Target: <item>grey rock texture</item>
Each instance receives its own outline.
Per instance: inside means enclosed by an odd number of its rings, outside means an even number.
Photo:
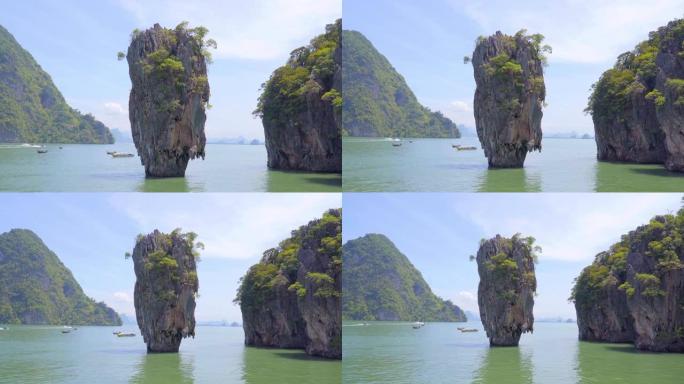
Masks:
[[[204,158],[206,140],[204,129],[206,119],[205,108],[209,98],[209,89],[206,62],[201,45],[187,28],[166,29],[155,23],[154,27],[134,35],[128,50],[127,57],[132,85],[129,101],[129,116],[133,139],[147,177],[183,177],[189,160],[199,157]],[[168,65],[170,58],[176,65]]]
[[[643,163],[663,163],[666,155],[664,144],[664,134],[660,128],[657,118],[655,105],[644,97],[648,92],[644,87],[635,87],[631,92],[619,118],[607,117],[595,113],[592,117],[596,133],[595,138],[597,145],[597,159],[603,161],[613,161]]]
[[[164,234],[156,230],[150,234],[138,238],[132,255],[136,277],[134,300],[137,322],[149,352],[178,352],[182,339],[189,336],[195,337],[195,296],[199,287],[197,276],[195,258],[191,241],[188,241],[188,235],[178,233]]]
[[[658,33],[661,37],[660,49],[656,57],[656,64],[658,68],[658,73],[656,79],[656,87],[665,97],[665,104],[658,111],[658,118],[665,136],[665,147],[667,155],[665,161],[665,168],[671,171],[684,172],[684,32],[684,20],[678,20],[669,23],[666,27],[659,29]]]
[[[545,98],[545,90],[542,60],[537,47],[531,42],[529,37],[521,33],[511,36],[505,35],[498,31],[494,35],[478,40],[472,59],[476,84],[474,103],[474,113],[478,137],[482,145],[490,167],[495,168],[511,168],[522,167],[528,152],[541,149],[542,134],[541,121],[543,115],[542,108]]]
[[[498,236],[482,242],[476,256],[480,281],[478,289],[478,302],[481,320],[490,341],[490,346],[517,346],[522,333],[532,332],[534,320],[533,314],[534,296],[536,289],[536,281],[534,266],[533,248],[527,239],[516,236],[510,239]]]
[[[579,300],[575,300],[575,304],[580,340],[618,343],[631,342],[634,338],[633,321],[627,307],[627,299],[625,293],[618,289],[620,278],[619,273],[618,276],[612,276],[594,288],[595,295],[583,297]],[[604,262],[610,257],[610,253],[604,251],[595,258]]]
[[[335,91],[341,98],[341,22],[339,19],[335,24],[327,26],[325,34],[313,39],[311,45],[294,50],[286,65],[276,70],[269,81],[265,84],[259,107],[265,134],[265,143],[268,157],[267,164],[269,168],[292,171],[341,172],[342,167],[341,116],[341,105],[336,106],[330,92]],[[285,85],[277,80],[280,73],[291,69],[307,74],[298,91],[284,89]],[[324,49],[326,39],[336,45],[329,55],[330,63],[324,61],[321,57],[318,62],[312,63],[312,57]],[[328,68],[320,71],[316,67],[324,67]]]
[[[236,300],[241,306],[246,345],[285,348],[304,348],[307,354],[341,360],[341,261],[340,257],[341,239],[341,210],[330,210],[323,217],[295,230],[292,237],[282,242],[278,248],[266,251],[259,263],[251,267],[243,279]]]

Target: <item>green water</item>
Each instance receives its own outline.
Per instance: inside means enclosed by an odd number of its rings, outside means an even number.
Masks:
[[[116,329],[139,333],[135,326],[113,327],[80,327],[68,334],[62,334],[59,327],[19,326],[9,326],[9,331],[0,331],[0,383],[88,383],[156,383],[163,384],[186,383],[233,383],[336,384],[341,382],[341,361],[312,358],[297,350],[261,349],[243,347],[243,329],[222,327],[197,327],[196,338],[183,340],[179,354],[147,354],[142,337],[118,338],[111,333]]]
[[[205,160],[197,159],[190,162],[187,168],[185,178],[148,179],[144,178],[144,169],[137,156],[130,158],[111,158],[105,152],[114,151],[137,153],[132,143],[108,145],[63,145],[61,150],[58,145],[48,145],[48,154],[38,154],[35,148],[27,148],[14,145],[0,145],[0,191],[24,192],[28,191],[55,192],[240,192],[341,192],[341,176],[337,174],[328,174],[270,171],[266,166],[266,151],[264,145],[229,145],[207,144]]]
[[[343,329],[343,383],[485,383],[489,384],[524,383],[580,384],[601,383],[682,383],[684,379],[684,354],[660,354],[636,352],[631,345],[578,342],[577,337],[577,328],[575,324],[561,323],[536,323],[534,333],[522,335],[520,347],[490,348],[480,322],[458,323],[430,323],[415,331],[409,323],[370,322],[368,326],[358,326],[359,322],[345,322]],[[455,328],[464,326],[480,329],[475,333],[461,333]]]
[[[390,142],[382,139],[343,138],[343,187],[345,191],[483,192],[659,192],[684,192],[684,174],[667,172],[662,165],[644,165],[596,162],[596,148],[594,140],[572,139],[544,139],[542,152],[529,153],[523,169],[509,169],[489,170],[486,159],[477,138],[470,137],[458,139],[414,139],[412,144],[405,140],[401,147],[393,147]],[[456,151],[451,144],[478,147],[476,151]]]

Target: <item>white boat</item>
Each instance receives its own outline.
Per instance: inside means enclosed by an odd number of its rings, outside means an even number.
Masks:
[[[123,158],[134,157],[134,155],[130,153],[127,153],[115,152],[111,154],[112,158]]]
[[[135,335],[135,333],[119,333],[118,332],[117,337],[134,337]]]

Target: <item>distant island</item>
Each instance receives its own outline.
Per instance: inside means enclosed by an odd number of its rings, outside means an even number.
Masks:
[[[13,229],[6,233],[0,234],[0,324],[51,325],[102,325],[121,326],[122,321],[118,314],[103,302],[97,302],[91,298],[87,297],[69,269],[62,263],[56,254],[51,251],[34,232],[24,229]]]
[[[435,295],[418,270],[413,266],[408,258],[398,250],[388,237],[380,234],[368,234],[363,237],[348,241],[343,248],[343,284],[342,315],[345,320],[417,321],[466,322],[466,316],[463,310],[448,300],[444,300]]]
[[[53,83],[51,78],[34,59],[31,54],[22,47],[8,30],[0,25],[0,143],[68,143],[91,144],[113,144],[114,140],[109,128],[90,114],[84,114],[68,105],[63,96]]]
[[[399,74],[386,57],[381,54],[363,34],[357,31],[344,30],[342,34],[343,44],[343,58],[342,87],[344,96],[343,113],[343,134],[350,136],[377,137],[447,138],[457,138],[461,135],[456,124],[439,112],[435,112],[421,105],[401,74]]]

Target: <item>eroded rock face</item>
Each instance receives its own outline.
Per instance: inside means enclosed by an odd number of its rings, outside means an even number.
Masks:
[[[583,294],[575,298],[575,304],[580,340],[591,341],[602,341],[619,343],[624,342],[631,342],[634,338],[633,321],[628,309],[625,293],[618,289],[621,273],[616,271],[610,272],[603,271],[599,269],[593,270],[589,267],[578,280],[578,284],[587,286],[592,283],[592,294]],[[603,252],[596,257],[597,263],[607,263],[611,256],[611,252]],[[599,283],[587,281],[589,275],[597,273],[605,276],[603,280]]]
[[[497,31],[495,35],[478,40],[472,59],[475,79],[477,85],[474,100],[474,113],[478,136],[487,158],[490,167],[503,168],[522,167],[528,152],[541,149],[542,134],[541,125],[543,103],[545,99],[545,90],[541,52],[538,44],[533,44],[532,37],[519,33],[514,36],[505,35]]]
[[[136,275],[134,298],[137,322],[149,352],[178,352],[182,338],[195,335],[195,296],[198,290],[198,283],[193,246],[194,234],[181,234],[177,231],[167,235],[156,230],[154,232],[137,240],[132,256]]]
[[[534,269],[534,250],[531,238],[522,238],[515,236],[510,239],[498,236],[482,242],[476,257],[480,279],[478,290],[478,302],[481,320],[492,346],[517,346],[522,333],[532,332],[534,320],[533,314],[534,296],[536,289],[536,279]]]
[[[594,263],[583,270],[573,290],[580,334],[580,339],[613,342],[633,342],[637,349],[659,352],[684,352],[684,309],[681,304],[684,300],[684,251],[681,240],[684,230],[684,210],[680,210],[677,215],[656,216],[648,225],[641,226],[623,237],[622,241],[612,246],[609,251],[598,255]],[[597,317],[597,309],[608,316]],[[595,321],[580,321],[580,319],[595,319]]]
[[[665,98],[665,103],[658,111],[658,118],[665,136],[665,147],[667,154],[664,166],[671,171],[684,172],[684,35],[684,20],[680,19],[669,23],[665,28],[659,29],[658,33],[661,37],[660,49],[656,58],[656,64],[659,70],[656,80],[656,89],[660,90]]]
[[[183,177],[189,160],[199,157],[204,158],[206,141],[204,126],[206,118],[205,109],[209,99],[206,62],[201,41],[194,31],[185,28],[167,29],[157,24],[152,28],[134,35],[128,50],[127,57],[132,85],[129,101],[129,116],[133,139],[147,177]]]
[[[341,210],[332,210],[323,215],[323,219],[315,220],[293,232],[293,236],[282,242],[278,248],[266,251],[259,263],[251,267],[243,279],[236,300],[241,306],[246,345],[305,349],[307,354],[337,359],[341,359],[341,307],[340,303],[341,281],[341,261],[340,257],[341,237]]]
[[[635,87],[626,98],[627,102],[620,112],[620,116],[616,117],[597,113],[592,115],[595,131],[595,138],[597,145],[597,159],[603,161],[613,161],[643,163],[661,163],[665,160],[664,134],[660,128],[657,118],[655,105],[644,97],[648,92],[644,87]],[[602,107],[596,104],[596,108]]]
[[[634,50],[620,55],[614,67],[605,72],[594,86],[587,110],[591,113],[594,124],[599,160],[644,163],[664,163],[666,168],[673,171],[684,171],[684,97],[684,45],[684,36],[681,32],[684,28],[684,20],[676,20],[648,35],[649,39],[638,44]]]
[[[341,89],[341,20],[326,27],[326,33],[313,39],[309,46],[299,48],[293,51],[286,65],[276,70],[264,87],[256,112],[262,119],[268,157],[267,166],[272,169],[323,172],[341,172],[341,126],[342,122],[341,113],[342,102]]]

